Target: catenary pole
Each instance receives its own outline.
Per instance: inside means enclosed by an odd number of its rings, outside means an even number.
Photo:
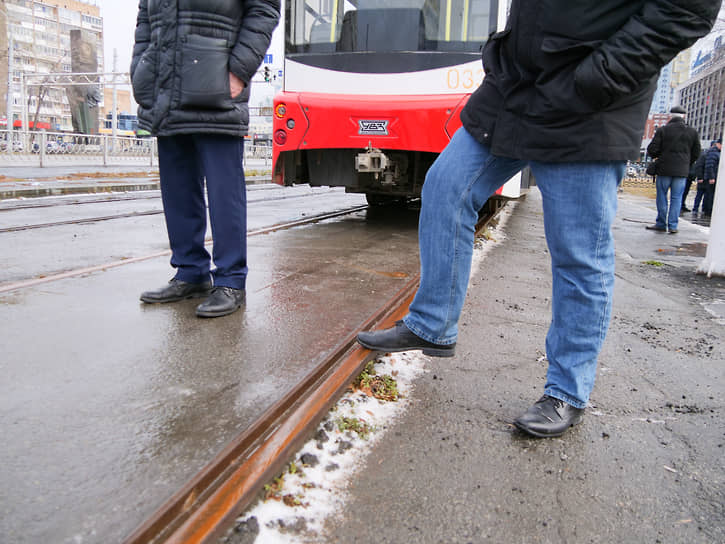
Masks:
[[[704,259],[697,269],[697,273],[705,274],[709,277],[716,276],[725,276],[725,172],[725,165],[721,164],[718,168],[717,180],[713,208],[711,213],[710,230],[710,238]]]

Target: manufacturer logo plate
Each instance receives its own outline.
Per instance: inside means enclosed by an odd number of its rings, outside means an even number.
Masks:
[[[358,134],[363,135],[388,135],[388,120],[358,120],[359,128]]]

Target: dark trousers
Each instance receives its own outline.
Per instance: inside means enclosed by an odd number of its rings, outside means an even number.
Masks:
[[[685,212],[686,206],[686,200],[690,190],[693,179],[688,177],[686,180],[686,182],[684,190],[682,197],[681,206],[681,210]]]
[[[158,138],[160,181],[163,205],[170,245],[172,251],[171,266],[177,269],[175,277],[180,280],[193,283],[200,283],[208,280],[211,272],[214,285],[243,289],[248,271],[246,233],[247,226],[246,191],[243,167],[243,138],[211,134],[191,134]],[[210,270],[211,258],[204,246],[207,218],[204,190],[205,179],[207,189],[213,246],[212,254],[215,270]]]
[[[714,196],[716,187],[716,183],[711,184],[705,181],[705,194],[703,200],[703,213],[708,216],[712,215],[712,210],[714,202]]]
[[[694,203],[692,211],[694,212],[698,212],[705,195],[705,181],[699,180],[697,184],[697,189]]]

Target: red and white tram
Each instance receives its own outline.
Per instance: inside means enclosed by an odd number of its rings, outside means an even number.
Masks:
[[[460,125],[460,111],[484,76],[480,53],[481,47],[491,32],[503,26],[508,2],[504,0],[286,0],[284,86],[274,99],[273,134],[273,180],[281,184],[308,183],[312,185],[344,186],[348,192],[365,193],[371,204],[419,196],[426,171]]]

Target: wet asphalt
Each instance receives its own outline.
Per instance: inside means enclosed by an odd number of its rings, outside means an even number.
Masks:
[[[264,411],[292,387],[417,272],[416,213],[376,214],[363,211],[315,224],[248,238],[250,268],[246,304],[239,312],[222,318],[203,320],[194,316],[195,300],[163,305],[140,304],[139,292],[162,285],[172,274],[167,255],[0,294],[1,354],[0,418],[3,440],[0,456],[0,541],[17,543],[64,542],[104,543],[121,541]],[[115,245],[126,237],[134,248],[166,244],[162,215],[0,234],[0,247],[13,266],[3,280],[15,281],[87,265],[122,260],[129,248]],[[256,203],[249,208],[251,226],[271,225],[297,217],[362,204],[361,197],[338,192]],[[78,238],[84,239],[88,252],[71,247]],[[51,260],[46,250],[56,248]]]
[[[725,542],[725,428],[723,424],[725,280],[695,275],[709,236],[707,228],[684,219],[676,236],[644,230],[654,217],[652,201],[622,193],[616,225],[617,277],[612,325],[600,361],[597,383],[584,422],[560,439],[536,440],[520,434],[510,423],[542,394],[545,374],[544,342],[550,309],[550,277],[537,190],[516,204],[505,230],[505,240],[488,255],[472,278],[455,358],[430,360],[427,373],[418,381],[409,411],[391,427],[351,483],[345,509],[327,527],[326,542],[698,542]],[[358,214],[249,239],[251,271],[244,310],[217,320],[199,320],[192,315],[196,301],[149,306],[138,303],[138,292],[164,282],[169,275],[168,256],[0,294],[0,315],[3,323],[0,404],[4,447],[0,452],[0,532],[8,542],[114,542],[122,539],[239,432],[417,271],[416,214]],[[83,231],[90,247],[107,246],[88,262],[126,255],[113,247],[124,236],[162,246],[164,232],[157,219],[136,219]],[[25,251],[32,268],[50,273],[68,266],[59,250],[60,265],[43,269],[43,252],[68,243],[72,232],[11,242],[17,268]],[[264,209],[262,224],[291,211]]]

